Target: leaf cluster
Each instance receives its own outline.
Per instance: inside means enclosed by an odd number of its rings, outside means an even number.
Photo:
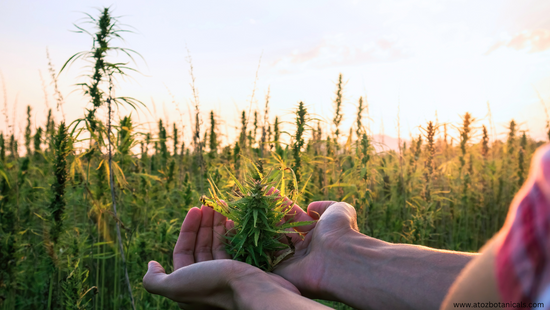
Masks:
[[[285,234],[298,233],[291,228],[310,224],[314,222],[292,222],[291,207],[293,203],[279,194],[272,186],[280,182],[283,175],[274,171],[264,175],[253,164],[254,172],[248,174],[242,184],[233,174],[229,173],[237,189],[231,193],[223,194],[211,180],[210,198],[202,197],[203,203],[213,208],[235,222],[234,229],[225,236],[227,240],[226,252],[236,260],[242,261],[267,271],[271,270],[287,256],[293,253],[293,245],[288,243],[289,239],[284,240]]]

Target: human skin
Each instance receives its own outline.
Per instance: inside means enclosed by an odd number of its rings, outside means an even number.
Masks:
[[[479,256],[464,268],[464,269],[453,284],[443,302],[440,308],[446,310],[456,309],[452,303],[485,303],[490,302],[494,303],[502,301],[497,287],[497,283],[495,263],[498,244],[504,235],[500,232],[483,247]]]
[[[161,295],[176,301],[182,309],[328,309],[328,308],[302,296],[292,284],[281,277],[272,273],[267,273],[253,266],[240,262],[232,260],[225,251],[225,246],[221,238],[232,225],[225,217],[209,208],[204,206],[200,209],[194,207],[189,211],[184,221],[173,253],[174,265],[174,272],[168,275],[159,263],[152,261],[148,263],[148,271],[143,280],[144,288],[151,293]]]
[[[298,227],[306,236],[304,240],[294,237],[296,251],[292,258],[285,261],[273,271],[296,286],[304,296],[342,302],[359,309],[438,309],[450,287],[462,270],[477,254],[438,250],[426,247],[404,244],[392,244],[361,234],[357,226],[355,209],[351,205],[341,202],[322,201],[310,203],[307,213],[297,207],[293,208],[295,220],[319,219],[314,227]]]
[[[294,204],[288,218],[294,221],[319,220],[316,224],[298,227],[304,238],[297,234],[289,234],[296,248],[294,256],[283,262],[270,274],[244,263],[228,260],[221,237],[233,224],[220,214],[206,207],[190,210],[184,222],[174,252],[174,273],[166,275],[158,263],[152,262],[143,283],[148,291],[165,296],[179,302],[182,308],[197,309],[207,306],[228,309],[269,309],[270,305],[278,309],[321,309],[325,307],[299,295],[300,291],[305,297],[339,301],[359,309],[438,309],[447,291],[462,269],[476,255],[458,252],[442,251],[420,246],[388,243],[359,233],[354,208],[347,203],[323,201],[310,204],[307,213]]]

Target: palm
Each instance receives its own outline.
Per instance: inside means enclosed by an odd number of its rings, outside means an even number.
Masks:
[[[199,208],[194,208],[189,211],[183,223],[173,254],[174,270],[173,274],[182,284],[174,286],[185,288],[185,295],[198,295],[215,296],[217,291],[223,289],[232,278],[262,273],[260,269],[241,262],[232,260],[225,250],[224,235],[235,225],[221,214],[208,207]],[[220,309],[220,308],[199,303],[178,303],[182,309]],[[268,274],[271,278],[284,287],[299,293],[293,285],[276,274]],[[189,274],[196,272],[200,273],[199,282],[189,283],[184,283]],[[223,300],[212,302],[216,304],[223,304]],[[193,287],[198,291],[193,293]],[[206,287],[211,291],[204,291]]]
[[[294,255],[280,264],[274,271],[277,274],[288,280],[298,288],[303,295],[312,298],[321,298],[322,291],[320,287],[323,276],[328,268],[334,267],[329,264],[327,258],[327,253],[331,253],[340,239],[342,235],[359,230],[356,223],[355,210],[350,205],[343,203],[338,203],[338,210],[336,213],[336,208],[327,211],[328,207],[336,203],[329,201],[321,201],[310,204],[307,213],[298,207],[293,207],[293,211],[295,220],[300,221],[320,219],[315,225],[297,227],[298,232],[299,231],[306,236],[302,239],[294,233],[292,238],[295,245],[296,250]]]

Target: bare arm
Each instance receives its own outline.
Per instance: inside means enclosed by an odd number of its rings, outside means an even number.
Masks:
[[[315,227],[308,232],[305,240],[296,242],[296,251],[295,256],[284,263],[274,271],[291,282],[307,297],[339,301],[360,309],[438,309],[446,293],[461,271],[477,254],[437,250],[426,247],[402,244],[393,244],[369,237],[358,232],[355,209],[347,203],[327,202],[310,203],[307,216],[303,211],[296,209],[298,220],[307,220],[306,216],[315,219],[321,217]]]
[[[357,308],[366,309],[438,309],[445,295],[463,268],[476,255],[464,253],[447,251],[441,251],[425,247],[405,244],[391,244],[357,233],[343,239],[331,258],[335,267],[326,274],[326,285],[324,289],[331,299],[342,301]],[[345,261],[347,264],[338,264],[337,261]]]
[[[321,310],[330,308],[293,292],[274,282],[272,277],[265,273],[263,275],[259,274],[254,277],[244,278],[240,278],[232,282],[232,286],[234,293],[235,309],[252,310],[266,310],[271,309],[276,310],[317,309]]]

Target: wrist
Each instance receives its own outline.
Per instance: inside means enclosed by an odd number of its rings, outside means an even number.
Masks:
[[[368,266],[378,264],[375,262],[383,260],[384,252],[384,247],[388,245],[386,242],[366,236],[351,229],[333,242],[332,250],[326,251],[325,262],[325,271],[318,284],[318,290],[320,298],[342,302],[349,302],[349,295],[356,294],[363,297],[366,291],[363,289],[349,289],[366,283],[365,277],[371,278]]]
[[[237,278],[231,284],[233,291],[234,309],[256,310],[261,309],[296,309],[297,306],[303,303],[305,298],[298,294],[298,291],[294,292],[285,287],[275,280],[274,275],[262,271],[255,274],[249,275]]]
[[[258,273],[249,274],[233,279],[230,283],[230,287],[232,288],[234,304],[233,309],[258,309],[258,306],[269,302],[269,298],[265,298],[273,295],[276,293],[280,293],[280,287],[263,271],[256,272]]]

